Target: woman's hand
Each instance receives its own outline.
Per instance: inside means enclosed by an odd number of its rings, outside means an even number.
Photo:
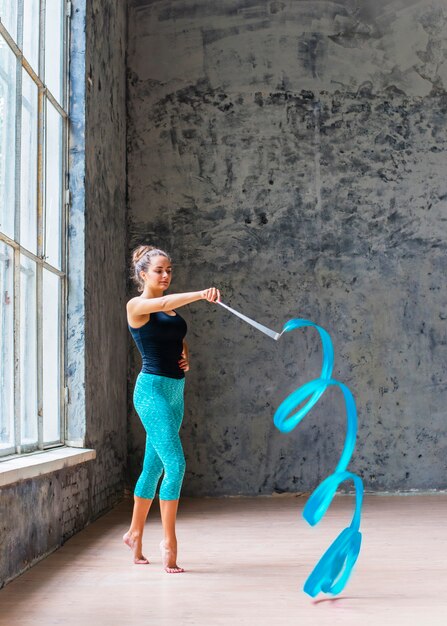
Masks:
[[[201,291],[201,295],[202,299],[206,299],[207,301],[212,302],[220,301],[220,292],[217,288],[213,287]]]
[[[189,371],[189,362],[186,357],[183,356],[183,353],[182,356],[178,363],[179,363],[180,370],[181,369],[186,372]]]
[[[179,364],[180,369],[181,369],[186,372],[189,371],[189,350],[187,344],[185,340],[183,340],[183,349],[178,362]]]

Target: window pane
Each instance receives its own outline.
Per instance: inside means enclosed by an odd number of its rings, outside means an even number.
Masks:
[[[17,0],[0,0],[0,14],[1,20],[3,24],[8,31],[12,38],[17,42]]]
[[[21,254],[20,267],[20,371],[21,424],[21,444],[27,444],[37,442],[37,378],[36,319],[36,263]]]
[[[43,274],[43,413],[44,443],[58,441],[60,440],[60,346],[59,342],[60,336],[60,277],[44,269]]]
[[[62,104],[63,57],[62,59],[63,43],[63,13],[64,3],[60,0],[46,0],[45,27],[45,82],[50,91],[60,104]]]
[[[16,58],[2,37],[0,35],[0,230],[14,239],[15,186],[15,157],[14,150],[15,146],[16,98]]]
[[[38,93],[37,86],[27,73],[23,70],[22,96],[21,169],[20,244],[32,252],[37,254],[37,137]]]
[[[60,269],[61,265],[60,257],[61,243],[62,177],[62,137],[63,119],[49,101],[47,101],[47,126],[46,149],[46,216],[45,223],[46,235],[46,249],[45,253],[47,262],[52,265]]]
[[[13,332],[13,249],[0,241],[0,294],[1,298],[0,307],[0,449],[14,446],[14,375]]]
[[[24,13],[23,30],[23,53],[26,59],[30,64],[36,73],[38,73],[38,55],[39,33],[39,0],[24,0],[23,13]]]

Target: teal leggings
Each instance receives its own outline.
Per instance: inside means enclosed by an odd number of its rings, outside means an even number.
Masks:
[[[142,472],[135,486],[134,494],[138,497],[152,499],[155,495],[157,484],[164,469],[164,474],[159,493],[159,498],[165,500],[178,500],[185,471],[185,459],[179,434],[179,430],[183,419],[184,403],[183,398],[185,379],[177,379],[146,373],[140,372],[136,381],[133,398],[135,408],[146,431],[146,446]]]

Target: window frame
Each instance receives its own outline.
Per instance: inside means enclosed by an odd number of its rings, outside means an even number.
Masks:
[[[14,178],[15,182],[14,239],[0,231],[0,241],[11,247],[13,255],[13,345],[14,446],[0,449],[0,461],[9,460],[17,456],[64,446],[66,441],[67,404],[68,396],[66,382],[67,343],[68,251],[68,214],[70,202],[69,181],[69,63],[71,2],[60,0],[63,20],[63,29],[61,41],[62,51],[62,75],[61,104],[57,101],[43,80],[45,69],[45,10],[46,0],[39,0],[39,32],[38,75],[32,68],[22,53],[23,35],[23,14],[24,0],[18,0],[17,13],[17,42],[13,39],[0,19],[0,33],[16,58],[15,165]],[[36,329],[37,443],[21,444],[21,417],[20,404],[21,392],[20,369],[20,281],[21,277],[20,262],[21,254],[36,263]],[[38,94],[37,122],[38,126],[36,159],[37,163],[37,247],[36,254],[24,248],[20,243],[21,126],[22,114],[22,74],[24,70],[37,86]],[[43,275],[44,269],[58,276],[60,283],[58,322],[59,326],[58,346],[59,352],[59,393],[60,439],[43,443]],[[62,118],[61,156],[60,207],[60,269],[47,263],[45,255],[45,222],[46,142],[47,138],[46,127],[48,100]]]

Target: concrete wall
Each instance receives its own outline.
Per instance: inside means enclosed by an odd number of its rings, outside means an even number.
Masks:
[[[69,278],[67,383],[70,394],[68,409],[68,438],[73,444],[95,448],[96,460],[4,487],[0,499],[1,536],[0,587],[57,548],[76,532],[109,509],[123,497],[126,458],[127,386],[127,333],[125,322],[125,67],[126,9],[121,0],[74,0],[72,16],[70,118],[70,184],[72,199],[69,228]]]
[[[447,121],[447,2],[386,0],[324,2],[233,0],[130,1],[128,64],[128,250],[143,240],[169,249],[176,264],[172,291],[194,290],[216,284],[227,303],[277,330],[290,317],[305,317],[328,329],[335,345],[335,377],[349,385],[357,398],[360,434],[351,468],[362,475],[369,490],[446,489],[447,299],[445,287],[447,239],[446,125]],[[182,432],[187,464],[183,494],[248,494],[309,490],[335,468],[344,438],[345,414],[338,392],[330,390],[295,432],[281,435],[272,424],[274,409],[292,389],[318,375],[321,353],[318,339],[313,331],[291,333],[275,343],[215,306],[200,302],[181,310],[189,323],[191,366],[187,381],[187,407]],[[135,414],[131,413],[129,440],[130,480],[135,482],[141,467],[145,434]],[[130,372],[131,389],[141,362],[132,348]]]
[[[105,501],[92,497],[92,514],[97,515],[122,497],[124,486],[124,471],[126,463],[127,389],[127,332],[125,312],[126,294],[126,252],[126,115],[125,111],[126,75],[125,65],[127,20],[125,3],[118,0],[92,0],[88,3],[87,18],[87,32],[88,52],[86,59],[87,91],[86,124],[86,192],[85,299],[86,434],[86,445],[97,450],[96,470],[93,475],[92,493],[99,493],[105,489],[110,489]]]

